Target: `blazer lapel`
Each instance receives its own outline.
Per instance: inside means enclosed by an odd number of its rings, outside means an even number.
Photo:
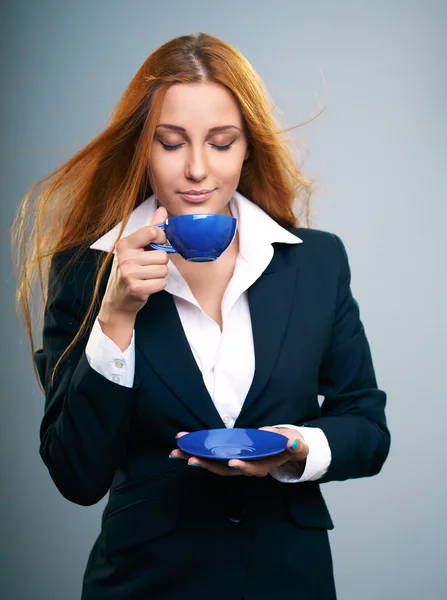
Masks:
[[[136,344],[146,359],[166,385],[176,396],[202,423],[204,428],[220,428],[224,426],[221,418],[205,386],[202,375],[193,355],[184,332],[172,295],[164,291],[151,295],[143,310],[139,311],[135,328]]]
[[[287,261],[287,256],[292,252],[300,251],[298,246],[277,248],[270,264],[258,280],[248,289],[248,296],[252,325],[255,355],[255,371],[252,383],[234,427],[247,427],[253,411],[256,407],[255,401],[267,383],[277,360],[286,330],[292,305],[295,285],[298,272],[297,260]]]

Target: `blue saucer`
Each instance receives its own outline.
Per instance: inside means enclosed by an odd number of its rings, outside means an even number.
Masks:
[[[288,438],[280,434],[264,430],[236,428],[221,428],[223,429],[200,430],[183,436],[177,440],[178,447],[183,451],[194,456],[211,459],[224,460],[238,459],[243,460],[252,460],[274,455],[282,452],[286,449]]]

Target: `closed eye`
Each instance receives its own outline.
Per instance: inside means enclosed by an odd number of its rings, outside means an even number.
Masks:
[[[181,147],[184,144],[170,145],[166,144],[161,141],[162,140],[157,140],[163,147],[165,149],[169,151],[174,151]],[[221,146],[219,145],[213,144],[209,144],[215,149],[221,151],[225,151],[229,150],[232,145],[236,140],[233,140],[233,141],[226,145]]]

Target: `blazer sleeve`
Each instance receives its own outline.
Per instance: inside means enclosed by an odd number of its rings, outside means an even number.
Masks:
[[[67,264],[73,253],[53,257],[49,276],[48,299],[45,307],[42,346],[34,356],[40,380],[45,391],[45,409],[40,428],[40,454],[55,484],[63,496],[76,504],[91,505],[99,501],[109,490],[116,470],[124,456],[129,429],[138,390],[138,381],[130,388],[119,385],[102,376],[89,365],[85,351],[88,334],[82,339],[59,365],[54,382],[51,381],[55,364],[78,331],[91,299],[96,272],[94,251],[88,249],[71,267]]]
[[[360,316],[359,307],[351,292],[351,273],[346,250],[340,238],[335,235],[337,253],[341,261],[334,318],[330,340],[320,366],[319,377],[319,395],[324,396],[320,417],[303,424],[308,426],[321,428],[328,440],[332,456],[330,465],[326,473],[318,482],[322,483],[337,480],[373,476],[379,472],[389,452],[390,444],[390,434],[387,426],[385,414],[386,393],[378,388],[369,345]]]

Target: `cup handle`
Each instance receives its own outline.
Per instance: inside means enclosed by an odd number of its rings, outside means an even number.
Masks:
[[[162,250],[168,253],[175,253],[177,252],[173,247],[172,245],[166,244],[167,245],[151,243],[147,246],[149,247],[156,250]],[[166,230],[166,224],[164,223],[162,224],[155,225],[164,231]]]

